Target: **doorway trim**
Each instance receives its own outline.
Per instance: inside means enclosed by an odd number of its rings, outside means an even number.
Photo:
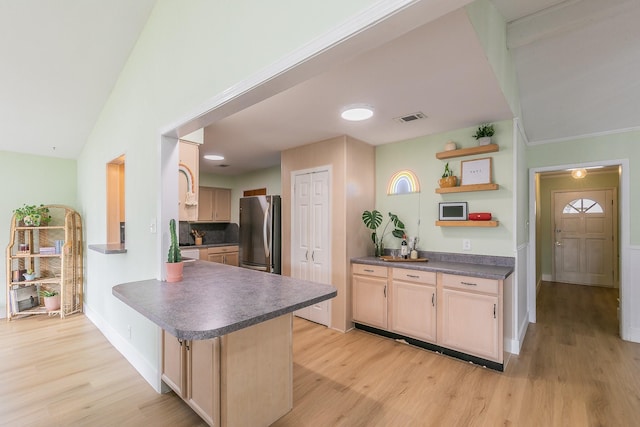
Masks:
[[[628,321],[631,307],[630,306],[631,284],[627,275],[627,263],[630,252],[630,209],[629,205],[630,193],[629,159],[614,159],[590,162],[566,164],[552,166],[529,168],[529,242],[533,244],[532,250],[528,251],[527,293],[529,320],[532,324],[536,322],[536,309],[537,305],[536,296],[537,287],[536,266],[536,213],[537,209],[536,198],[538,188],[536,178],[537,174],[547,172],[554,172],[574,168],[598,166],[620,166],[620,184],[618,197],[619,207],[619,218],[620,230],[618,243],[620,251],[619,277],[620,281],[620,335],[623,340],[632,340],[630,333],[631,326]]]

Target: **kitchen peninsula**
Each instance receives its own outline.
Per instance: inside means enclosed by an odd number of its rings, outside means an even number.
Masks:
[[[185,264],[183,281],[174,284],[152,279],[113,286],[112,294],[161,327],[163,331],[162,379],[204,419],[211,425],[269,425],[292,409],[293,356],[292,351],[292,313],[296,310],[337,296],[337,290],[332,286],[205,261],[193,261]]]

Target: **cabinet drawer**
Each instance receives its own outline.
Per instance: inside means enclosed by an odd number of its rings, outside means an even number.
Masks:
[[[409,269],[397,268],[392,268],[392,275],[393,279],[402,280],[420,283],[432,284],[436,284],[436,272],[431,272],[421,271]]]
[[[208,248],[208,254],[215,254],[231,252],[238,252],[239,248],[238,246],[221,246],[219,247],[212,247]]]
[[[368,275],[368,276],[387,277],[387,267],[381,266],[370,265],[358,264],[352,264],[352,270],[353,274]]]
[[[456,289],[469,290],[497,295],[499,291],[499,283],[497,280],[482,278],[447,274],[443,274],[442,278],[444,287]]]

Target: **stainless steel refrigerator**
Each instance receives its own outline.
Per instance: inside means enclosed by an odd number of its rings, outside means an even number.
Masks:
[[[247,268],[281,274],[281,199],[279,195],[270,195],[266,196],[255,196],[240,198],[239,226],[240,266]]]

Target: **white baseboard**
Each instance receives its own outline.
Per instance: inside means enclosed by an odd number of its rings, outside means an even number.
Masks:
[[[553,281],[553,276],[550,274],[542,274],[541,276],[541,280],[544,281]]]
[[[622,338],[623,339],[627,341],[638,343],[640,343],[640,329],[638,328],[627,328],[626,332]]]
[[[156,367],[152,366],[138,351],[133,345],[110,326],[102,317],[92,310],[90,306],[84,303],[84,312],[87,317],[102,333],[107,339],[127,360],[138,372],[153,388],[156,392],[161,393],[161,386],[160,375]]]

